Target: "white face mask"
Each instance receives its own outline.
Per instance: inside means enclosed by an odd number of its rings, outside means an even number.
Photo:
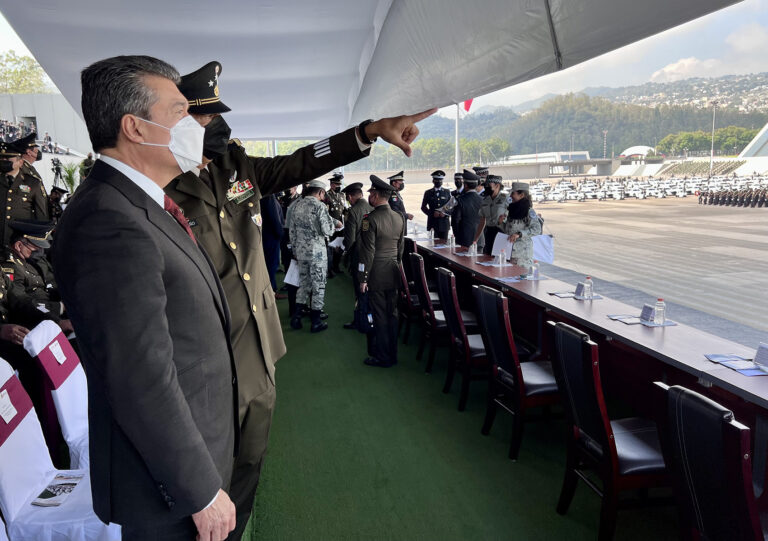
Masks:
[[[165,129],[170,132],[170,140],[168,144],[161,144],[144,142],[139,144],[151,146],[167,147],[173,155],[182,172],[186,172],[194,170],[202,163],[204,134],[205,130],[191,115],[187,115],[177,122],[173,127],[169,128],[148,120],[138,117],[142,120],[148,123]]]

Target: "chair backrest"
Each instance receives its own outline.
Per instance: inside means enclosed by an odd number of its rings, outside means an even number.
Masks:
[[[46,387],[50,390],[63,436],[70,449],[71,461],[70,467],[75,469],[87,467],[88,461],[88,404],[86,376],[78,357],[58,325],[51,321],[43,321],[27,334],[23,343],[27,352],[38,360],[46,377]]]
[[[512,377],[516,385],[521,384],[521,373],[519,360],[509,318],[508,300],[503,293],[493,288],[483,285],[472,285],[477,311],[477,317],[480,323],[484,344],[492,364]]]
[[[752,483],[750,436],[750,429],[734,420],[733,412],[700,394],[680,386],[669,387],[657,381],[654,388],[661,393],[666,405],[666,417],[660,421],[660,437],[666,461],[669,466],[682,523],[685,529],[698,532],[700,537],[712,541],[738,539],[763,539]]]
[[[14,520],[20,510],[33,494],[38,494],[43,488],[54,468],[43,436],[42,429],[29,397],[8,363],[0,358],[0,402],[10,401],[17,413],[7,422],[0,418],[0,486],[0,508],[6,521],[10,523]]]
[[[565,323],[548,321],[548,323],[554,330],[554,339],[555,349],[552,361],[553,370],[558,387],[563,394],[566,416],[574,428],[574,434],[579,444],[597,458],[604,458],[612,460],[614,469],[618,467],[618,459],[602,390],[599,367],[597,344],[591,341],[588,335]]]
[[[413,267],[410,263],[409,258],[410,254],[417,253],[415,247],[414,241],[408,237],[404,237],[403,252],[403,259],[407,262],[404,266],[404,271],[408,282],[413,283],[417,278],[413,271]]]
[[[461,315],[455,283],[455,275],[449,270],[440,266],[437,270],[438,292],[441,308],[445,316],[448,327],[454,339],[461,341],[465,348],[468,348],[466,333],[465,327]]]
[[[409,311],[413,309],[413,305],[411,297],[410,289],[408,284],[408,280],[405,274],[404,269],[404,265],[400,262],[399,267],[401,286],[399,293],[401,302],[403,302]]]
[[[423,258],[420,254],[412,253],[409,256],[414,273],[414,287],[424,314],[434,325],[434,308],[430,299]]]

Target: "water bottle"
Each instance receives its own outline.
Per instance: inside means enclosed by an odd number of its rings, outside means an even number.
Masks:
[[[429,232],[429,238],[430,244],[434,244],[434,229],[430,229]]]
[[[500,267],[505,267],[507,262],[506,257],[505,250],[501,250],[501,251],[499,255],[499,263]]]
[[[455,247],[455,241],[454,236],[451,232],[449,239],[449,246],[451,251],[453,251]]]
[[[666,306],[663,298],[658,298],[654,308],[654,324],[664,324],[666,316]]]
[[[531,279],[534,280],[538,280],[539,278],[539,265],[537,261],[534,261],[531,270]]]
[[[593,287],[593,282],[591,276],[587,276],[584,282],[583,297],[587,300],[591,300],[593,297],[594,288]]]
[[[475,259],[477,255],[477,244],[473,242],[470,249],[470,253],[472,257],[472,259]]]

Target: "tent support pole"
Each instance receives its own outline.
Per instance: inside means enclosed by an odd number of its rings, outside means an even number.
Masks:
[[[550,0],[545,0],[546,11],[549,24],[550,32],[551,37],[554,50],[555,59],[558,71],[563,69],[562,56],[558,43],[551,11]]]
[[[455,129],[455,167],[454,171],[457,172],[459,171],[460,156],[459,151],[459,120],[460,116],[459,105],[457,102],[456,106]]]

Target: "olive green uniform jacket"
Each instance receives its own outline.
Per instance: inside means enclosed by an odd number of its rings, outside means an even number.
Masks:
[[[403,252],[403,239],[406,225],[406,221],[402,214],[394,210],[388,205],[380,205],[363,218],[359,237],[358,258],[359,256],[358,279],[360,283],[367,282],[369,290],[374,291],[396,289],[400,287],[399,265],[401,261]]]
[[[183,210],[195,237],[211,259],[221,281],[231,313],[232,342],[237,369],[241,405],[268,388],[265,373],[274,385],[274,364],[286,351],[277,309],[262,250],[262,221],[259,202],[262,197],[308,181],[369,154],[360,150],[354,128],[299,149],[291,155],[272,158],[249,157],[241,146],[232,143],[226,154],[208,164],[212,183],[212,189],[193,173],[186,173],[176,178],[164,190]]]
[[[27,220],[48,221],[48,201],[46,192],[42,182],[31,174],[24,174],[25,169],[29,165],[25,163],[15,178],[7,175],[0,175],[0,195],[6,202],[6,209],[1,222],[3,248],[8,246],[12,233],[7,222],[15,220]]]
[[[348,266],[350,273],[357,273],[358,259],[357,253],[359,234],[363,217],[371,212],[373,208],[368,202],[365,197],[361,197],[348,211],[344,232],[344,245],[348,260]]]

